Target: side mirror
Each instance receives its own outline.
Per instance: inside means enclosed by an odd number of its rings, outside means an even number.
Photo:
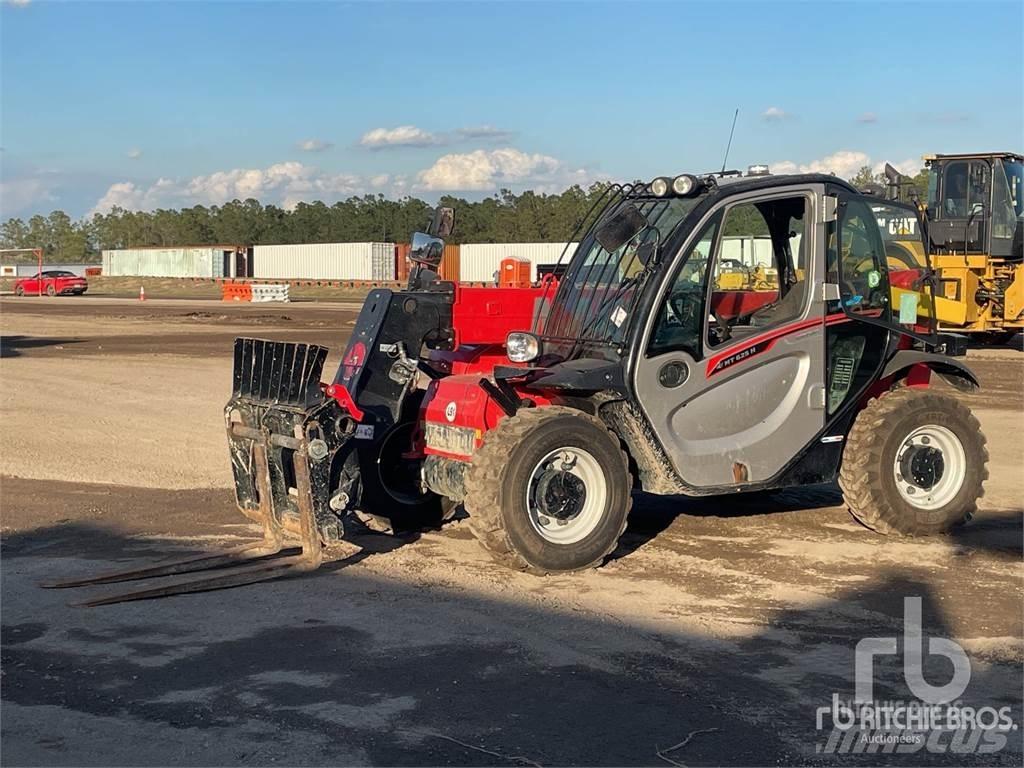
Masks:
[[[429,234],[440,238],[448,237],[454,229],[455,215],[454,209],[449,207],[438,207],[435,211],[431,222],[428,228]]]
[[[605,251],[612,253],[628,242],[648,226],[648,222],[645,216],[632,203],[628,203],[617,211],[612,217],[602,224],[595,234],[595,238]]]
[[[427,266],[432,269],[436,269],[441,263],[444,247],[444,241],[437,237],[421,232],[415,232],[412,237],[410,246],[409,259],[413,262]]]
[[[984,217],[985,211],[985,207],[983,203],[974,203],[971,207],[969,215],[972,220],[979,217]]]

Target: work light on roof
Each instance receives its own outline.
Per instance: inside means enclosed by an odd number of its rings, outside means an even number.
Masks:
[[[748,166],[747,176],[763,176],[770,175],[769,166],[764,164],[756,164]]]
[[[664,177],[657,177],[650,184],[650,190],[653,195],[657,197],[662,197],[668,194],[670,183],[669,179]]]
[[[693,176],[689,174],[682,174],[674,178],[672,185],[672,189],[675,194],[681,196],[687,196],[694,192],[697,188],[697,179]]]

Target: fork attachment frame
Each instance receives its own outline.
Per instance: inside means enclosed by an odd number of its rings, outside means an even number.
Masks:
[[[103,574],[94,577],[43,584],[46,588],[67,588],[145,580],[202,571],[212,571],[202,578],[184,579],[151,588],[88,600],[80,605],[95,606],[226,588],[268,580],[317,569],[323,560],[323,545],[343,538],[342,520],[328,505],[333,475],[339,475],[356,424],[332,399],[323,396],[319,381],[327,350],[321,346],[240,338],[236,339],[232,398],[223,409],[238,507],[262,527],[263,539],[219,553],[166,561],[152,566]],[[297,538],[302,549],[296,554],[279,556],[287,538]]]

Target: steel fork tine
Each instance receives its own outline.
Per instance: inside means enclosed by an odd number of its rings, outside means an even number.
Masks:
[[[254,446],[254,457],[257,467],[257,480],[264,537],[261,541],[239,547],[222,554],[199,556],[151,567],[102,575],[92,578],[44,584],[47,588],[63,588],[147,579],[206,570],[232,564],[236,566],[204,578],[185,580],[141,590],[101,597],[75,604],[82,607],[92,607],[221,589],[255,583],[317,569],[323,560],[323,549],[311,501],[311,484],[308,466],[304,460],[295,462],[295,475],[298,494],[299,530],[302,548],[300,553],[284,557],[269,559],[283,549],[282,526],[273,508],[266,445],[257,442]],[[259,552],[254,557],[243,557],[248,552]]]
[[[112,595],[74,604],[77,607],[95,607],[126,602],[145,600],[229,588],[271,580],[293,574],[315,570],[319,564],[318,559],[311,559],[307,553],[299,554],[250,566],[242,566],[209,578],[181,581],[149,589]]]
[[[134,581],[201,571],[236,563],[240,560],[257,559],[275,554],[281,550],[281,544],[262,541],[240,546],[215,555],[201,555],[143,568],[110,572],[87,578],[41,583],[40,586],[47,589],[60,589]],[[245,553],[255,553],[247,557]]]
[[[195,556],[142,568],[111,572],[88,578],[42,583],[42,588],[59,589],[133,581],[207,570],[243,561],[267,557],[279,553],[283,547],[281,527],[272,505],[267,453],[265,444],[255,443],[254,448],[254,458],[256,465],[256,476],[260,502],[260,515],[264,536],[262,540],[238,546],[217,554]]]

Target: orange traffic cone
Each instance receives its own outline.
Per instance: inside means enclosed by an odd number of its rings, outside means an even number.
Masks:
[[[144,286],[140,286],[139,300],[141,301],[145,301],[145,293]]]

